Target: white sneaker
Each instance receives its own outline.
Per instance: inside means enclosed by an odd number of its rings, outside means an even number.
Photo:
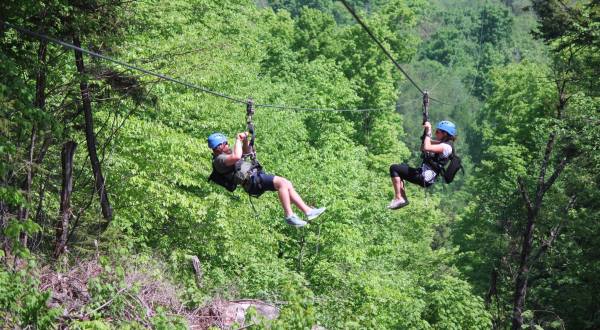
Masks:
[[[322,214],[327,209],[324,207],[320,208],[314,208],[310,210],[310,211],[306,213],[307,219],[310,221],[316,218]]]
[[[291,215],[285,218],[286,222],[290,225],[299,228],[297,227],[302,227],[306,225],[308,223],[301,219],[296,215],[294,214]]]
[[[399,209],[409,204],[409,200],[393,199],[390,203],[387,208],[391,210],[394,210]]]

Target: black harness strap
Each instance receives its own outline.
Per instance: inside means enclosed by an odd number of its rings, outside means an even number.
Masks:
[[[452,151],[451,155],[447,158],[443,158],[438,154],[427,153],[423,160],[423,164],[427,164],[438,176],[439,174],[443,175],[445,171],[445,165],[450,161],[451,161],[454,156],[454,146],[452,142],[446,140],[441,142],[451,145]]]
[[[260,189],[264,188],[263,187],[263,183],[260,174],[262,171],[262,167],[259,162],[256,155],[255,144],[255,136],[256,138],[255,127],[253,121],[253,116],[255,112],[254,102],[252,98],[247,99],[247,110],[246,115],[247,131],[251,134],[250,138],[249,147],[248,153],[243,156],[250,158],[253,167],[251,173],[249,180],[254,180],[248,184],[255,185]],[[257,196],[248,194],[253,197],[259,197]]]
[[[256,197],[249,194],[248,195],[248,199],[255,216],[256,219],[259,220],[259,214],[253,202],[251,197]]]
[[[424,123],[429,121],[429,95],[427,90],[426,89],[423,93],[423,125]],[[424,131],[422,137],[422,141],[424,142],[425,137],[427,133],[427,132],[424,128]]]
[[[424,126],[424,124],[429,121],[429,95],[427,90],[426,89],[423,93],[423,111],[422,109],[423,120],[422,122]],[[428,130],[424,129],[423,134],[421,138],[422,141],[421,146],[422,156],[423,162],[425,162],[429,156],[427,152],[424,149],[424,141],[427,135],[427,131]],[[421,173],[422,178],[423,182],[423,187],[426,187],[425,176],[424,178],[423,173]]]
[[[247,130],[251,135],[249,145],[250,149],[246,155],[252,160],[253,165],[260,166],[257,159],[256,154],[255,147],[254,149],[255,143],[255,127],[253,121],[253,116],[255,112],[254,103],[253,99],[249,98],[247,101],[247,111],[246,116]]]

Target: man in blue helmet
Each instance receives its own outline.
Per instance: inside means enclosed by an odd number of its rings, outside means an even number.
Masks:
[[[249,151],[248,133],[245,132],[237,134],[233,149],[229,145],[227,138],[223,133],[213,133],[208,138],[208,147],[213,151],[213,175],[220,177],[220,179],[212,180],[222,185],[230,190],[234,190],[236,185],[241,185],[248,194],[258,197],[266,191],[277,191],[282,206],[284,210],[286,222],[290,225],[297,227],[305,226],[307,222],[298,217],[292,210],[291,204],[296,205],[307,217],[309,221],[314,219],[324,212],[326,208],[313,208],[306,205],[300,196],[295,190],[291,182],[282,177],[267,174],[263,172],[244,157]]]
[[[432,185],[453,154],[453,143],[455,140],[457,131],[454,123],[444,120],[437,124],[435,132],[436,140],[431,140],[432,135],[431,130],[431,123],[425,121],[424,126],[426,133],[424,137],[422,150],[426,156],[420,168],[414,168],[410,167],[406,164],[393,164],[390,168],[390,174],[395,195],[388,208],[393,210],[402,208],[410,203],[406,197],[404,181],[405,180],[423,187],[428,187]]]

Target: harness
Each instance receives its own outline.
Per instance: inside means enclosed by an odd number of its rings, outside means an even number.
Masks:
[[[446,158],[441,154],[422,151],[422,164],[426,164],[430,168],[436,173],[435,181],[439,176],[443,176],[446,183],[450,183],[452,182],[457,171],[461,169],[464,174],[464,170],[461,163],[461,159],[455,153],[455,149],[452,141],[442,141],[442,142],[450,145],[452,149],[451,154]],[[427,91],[423,91],[423,124],[429,121],[429,95]],[[421,138],[422,142],[421,146],[421,150],[423,150],[425,139],[427,135],[427,131],[424,129],[423,134]],[[425,181],[425,177],[423,177],[423,186],[427,187],[434,183],[432,181],[429,185]]]
[[[243,158],[250,158],[253,165],[258,168],[262,168],[256,157],[256,152],[254,148],[255,140],[255,129],[253,121],[253,116],[255,112],[254,103],[253,99],[249,98],[246,103],[247,103],[246,116],[247,130],[251,133],[251,137],[249,145],[249,149],[247,153],[243,155]]]
[[[220,173],[214,165],[214,159],[217,157],[213,155],[212,167],[212,171],[208,179],[208,180],[213,182],[227,189],[228,191],[232,192],[236,190],[237,186],[233,178],[233,175],[235,171],[235,168],[225,173]]]
[[[249,98],[247,101],[246,117],[247,129],[251,136],[249,144],[249,149],[247,153],[242,156],[243,160],[250,159],[251,167],[248,171],[247,179],[242,184],[244,188],[247,192],[252,184],[256,185],[261,189],[263,188],[263,184],[262,179],[260,175],[262,172],[262,166],[259,162],[256,155],[256,151],[254,147],[255,143],[255,129],[253,121],[253,116],[255,112],[254,103],[253,99]]]
[[[422,123],[423,125],[427,122],[429,121],[429,95],[427,90],[426,89],[423,93],[423,103],[422,101],[423,107],[422,114],[423,118],[422,119]],[[426,163],[427,159],[431,158],[431,154],[423,150],[424,148],[424,142],[427,135],[427,131],[428,130],[424,129],[421,138],[422,143],[421,144],[422,155],[421,156],[423,160],[423,163]],[[426,184],[424,176],[423,177],[423,187],[427,187],[428,185]]]
[[[211,174],[209,180],[214,182],[222,186],[231,192],[235,190],[238,184],[242,186],[244,190],[254,197],[259,197],[248,192],[253,185],[262,190],[263,184],[260,174],[262,173],[262,167],[257,158],[255,148],[255,129],[252,118],[255,111],[254,107],[254,103],[252,99],[247,99],[247,116],[246,121],[247,125],[247,129],[251,136],[248,150],[242,157],[230,170],[225,173],[218,172],[214,165],[214,159],[218,156],[213,156],[213,169]]]
[[[445,158],[442,154],[432,153],[427,153],[429,152],[424,153],[423,163],[429,166],[437,175],[441,174],[443,175],[445,171],[446,165],[451,161],[454,156],[454,147],[452,142],[448,141],[446,142],[442,142],[450,145],[452,149],[452,152],[450,156]]]
[[[436,174],[436,179],[440,176],[442,176],[447,184],[453,182],[455,176],[460,169],[464,175],[465,171],[463,167],[461,159],[455,152],[454,144],[450,141],[445,142],[451,146],[452,150],[451,154],[447,158],[443,158],[441,154],[433,154],[427,153],[422,163],[429,166]]]

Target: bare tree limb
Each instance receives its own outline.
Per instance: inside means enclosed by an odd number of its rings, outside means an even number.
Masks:
[[[530,263],[532,264],[538,261],[547,251],[552,245],[559,235],[562,228],[568,217],[568,212],[574,205],[576,201],[576,195],[571,196],[567,205],[564,210],[565,215],[558,223],[558,224],[551,229],[548,239],[544,240],[540,248],[536,254],[530,259]]]
[[[61,154],[62,164],[62,184],[60,206],[60,215],[56,225],[56,238],[54,256],[56,259],[65,251],[67,243],[69,222],[72,216],[71,201],[71,196],[73,188],[73,159],[77,145],[74,141],[69,141],[64,144]]]
[[[533,213],[533,207],[527,188],[523,180],[520,176],[517,180],[519,187],[519,189],[525,202],[525,205],[527,209],[529,214]]]
[[[564,156],[556,167],[553,173],[548,180],[543,185],[541,190],[543,195],[544,194],[545,194],[549,188],[553,185],[556,180],[560,175],[564,169],[571,158],[572,157],[566,156]]]
[[[544,192],[542,188],[544,187],[545,177],[549,161],[556,142],[556,133],[552,132],[549,137],[546,146],[538,180],[536,191],[536,196],[534,208],[539,208],[543,197]]]
[[[83,108],[85,117],[85,132],[88,152],[90,159],[94,176],[95,190],[98,193],[103,216],[105,220],[112,221],[113,211],[108,198],[108,195],[105,188],[105,181],[98,158],[96,148],[96,138],[95,138],[90,94],[89,87],[86,81],[82,80],[80,83],[81,96],[83,104]],[[76,64],[78,73],[83,76],[85,71],[82,53],[79,51],[75,51]],[[81,43],[78,36],[73,36],[73,44],[79,47]]]

